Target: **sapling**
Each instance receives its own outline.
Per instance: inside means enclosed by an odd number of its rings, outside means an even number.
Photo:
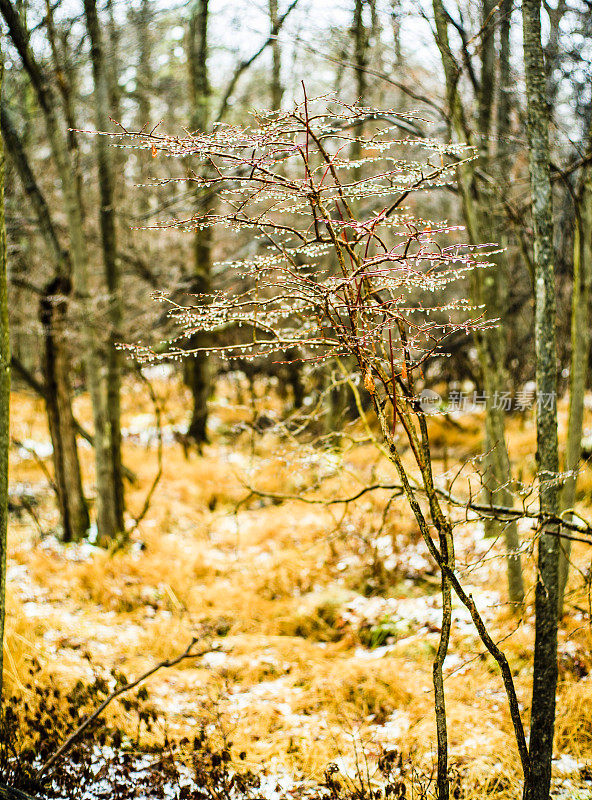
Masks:
[[[394,466],[426,546],[441,572],[442,626],[433,668],[438,755],[437,789],[440,800],[450,797],[443,665],[450,639],[453,592],[468,609],[481,639],[501,670],[525,780],[529,777],[528,753],[513,680],[507,659],[491,637],[471,595],[464,590],[455,567],[453,524],[434,482],[428,427],[421,391],[425,365],[445,355],[448,339],[461,333],[469,336],[494,324],[483,308],[476,308],[457,292],[468,272],[487,266],[491,248],[463,244],[459,227],[424,220],[411,211],[427,191],[447,186],[459,165],[475,156],[469,149],[432,140],[396,137],[399,130],[408,130],[411,115],[352,106],[328,97],[310,101],[305,97],[289,111],[253,115],[253,126],[219,125],[212,132],[174,137],[156,133],[118,133],[123,146],[151,149],[153,157],[168,156],[196,165],[189,178],[204,198],[204,212],[154,225],[190,231],[201,228],[220,228],[249,235],[259,243],[254,255],[217,264],[225,288],[199,296],[191,307],[179,306],[161,292],[156,298],[170,304],[170,315],[181,325],[182,334],[157,351],[143,344],[126,346],[141,361],[187,357],[187,341],[198,333],[206,334],[209,345],[199,351],[225,358],[253,359],[289,351],[314,364],[332,361],[356,365],[348,377],[358,397],[361,386],[369,396],[382,438],[381,448]],[[401,458],[404,447],[409,450],[414,470]],[[217,195],[216,212],[209,211],[211,194]],[[187,174],[169,180],[187,181]]]

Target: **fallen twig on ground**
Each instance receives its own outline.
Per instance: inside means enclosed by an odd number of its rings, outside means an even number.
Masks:
[[[63,756],[80,737],[85,730],[96,720],[113,700],[132,689],[161,669],[172,667],[189,658],[198,658],[212,651],[212,647],[196,653],[191,651],[199,640],[194,637],[184,652],[175,658],[163,660],[152,667],[133,681],[118,688],[107,697],[91,715],[87,717],[44,764],[37,770],[37,777],[40,778],[45,775],[61,756]],[[0,800],[3,799],[0,793]]]

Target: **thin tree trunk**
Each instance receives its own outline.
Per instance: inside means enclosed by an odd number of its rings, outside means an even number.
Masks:
[[[92,403],[93,410],[97,495],[96,503],[98,536],[104,540],[112,538],[117,531],[115,491],[111,466],[111,451],[105,387],[106,371],[99,352],[93,303],[89,290],[87,247],[82,224],[82,211],[80,206],[75,175],[63,133],[63,125],[57,116],[58,101],[52,88],[28,46],[28,34],[17,11],[10,0],[0,0],[0,10],[7,24],[8,32],[34,88],[41,109],[44,116],[48,138],[61,183],[71,245],[70,251],[73,273],[74,296],[85,322],[82,328],[82,346],[85,364],[86,379]]]
[[[438,800],[448,800],[450,792],[450,784],[448,772],[448,738],[444,683],[443,666],[449,647],[452,617],[452,596],[450,579],[447,573],[442,570],[441,579],[442,609],[442,620],[440,640],[433,664],[433,680],[435,699],[435,708],[437,743],[437,794]],[[454,571],[454,551],[452,535],[440,535],[441,554],[450,571]]]
[[[137,34],[138,48],[137,85],[136,91],[138,100],[138,120],[140,129],[149,125],[151,109],[150,94],[153,88],[153,79],[151,59],[151,44],[150,27],[151,15],[150,0],[142,0],[139,9],[134,13],[134,17]]]
[[[7,288],[7,267],[6,236],[4,212],[4,174],[5,162],[3,141],[0,136],[0,708],[3,708],[2,697],[3,671],[3,654],[6,588],[7,524],[8,510],[8,475],[9,429],[10,374],[10,353]],[[0,49],[0,94],[2,87],[4,68],[4,56]]]
[[[153,86],[152,57],[152,43],[150,25],[152,15],[151,13],[150,0],[142,0],[139,8],[133,12],[132,17],[135,29],[138,53],[138,60],[136,69],[137,79],[137,87],[136,91],[137,103],[136,126],[139,131],[152,128],[151,117],[151,93]],[[147,214],[150,208],[150,187],[144,186],[139,194],[139,203],[138,210],[140,214]],[[138,183],[143,184],[147,183],[147,168],[145,159],[138,157]],[[147,247],[151,246],[147,243]]]
[[[271,89],[271,108],[278,111],[281,107],[283,93],[283,89],[281,81],[281,49],[279,40],[276,33],[271,45],[272,54]],[[277,0],[269,0],[269,9],[270,29],[272,36],[278,27],[278,4]]]
[[[581,444],[585,393],[587,380],[590,343],[590,293],[592,281],[592,166],[588,163],[583,166],[575,201],[575,227],[573,261],[573,276],[571,326],[571,350],[568,427],[564,468],[567,476],[561,492],[560,505],[562,512],[574,508],[577,476],[581,454]],[[569,571],[569,562],[571,551],[571,539],[561,539],[559,559],[558,612],[560,619],[563,613],[564,597]],[[589,132],[587,152],[592,153],[592,123]]]
[[[511,467],[505,436],[504,410],[494,401],[507,388],[508,379],[505,367],[505,339],[502,325],[475,336],[486,401],[485,474],[486,488],[492,501],[512,506],[513,502],[511,487]],[[481,83],[479,87],[478,112],[480,165],[487,172],[490,166],[489,143],[492,115],[495,64],[493,32],[490,28],[494,3],[490,0],[483,0],[482,19],[485,27],[482,54]],[[450,49],[447,15],[441,0],[433,0],[433,4],[437,41],[445,74],[451,137],[470,143],[472,139],[458,92],[459,68]],[[477,186],[473,167],[469,164],[458,168],[458,181],[469,238],[474,245],[494,240],[497,234],[488,211],[495,199]],[[472,276],[472,293],[475,304],[484,304],[490,317],[501,317],[503,310],[503,275],[505,264],[500,255],[492,259],[494,266],[486,270],[475,270]],[[517,524],[512,522],[503,526],[506,548],[508,591],[509,600],[517,606],[523,602],[524,594]]]
[[[366,0],[355,0],[354,11],[352,26],[354,71],[355,87],[355,103],[362,104],[366,101],[367,87],[366,75],[368,36],[364,22],[363,13]],[[361,143],[360,138],[363,134],[363,124],[357,128],[356,135],[351,151],[351,157],[355,161],[361,157]],[[354,180],[359,179],[360,173],[359,167],[354,167]]]
[[[120,50],[121,36],[121,31],[116,21],[114,11],[114,0],[107,0],[105,9],[107,17],[106,36],[106,50],[107,76],[110,116],[117,122],[121,122],[122,116],[122,92],[119,82],[121,70]],[[124,170],[127,156],[123,148],[114,148],[113,161],[115,180],[115,192],[118,205],[122,205],[125,189]],[[140,192],[140,197],[145,196]]]
[[[188,57],[192,129],[196,131],[206,131],[209,122],[211,88],[210,88],[207,63],[208,51],[208,0],[194,0],[191,9],[188,34]],[[192,357],[187,366],[188,384],[192,394],[192,415],[186,435],[200,447],[207,439],[206,427],[208,414],[207,403],[211,388],[211,379],[208,359],[206,353],[198,353]],[[195,230],[193,246],[194,268],[192,291],[197,294],[208,293],[211,287],[211,228]],[[203,335],[195,335],[188,344],[188,348],[203,347],[206,341]]]
[[[528,118],[528,143],[534,232],[535,280],[535,335],[537,402],[537,461],[541,512],[556,514],[558,510],[558,449],[556,391],[557,372],[555,331],[556,319],[553,240],[552,193],[550,177],[549,118],[543,50],[541,42],[540,0],[523,0],[523,40]],[[548,800],[550,789],[557,679],[557,612],[559,543],[557,525],[542,523],[538,543],[538,567],[535,597],[535,640],[530,742],[531,775],[524,794],[526,800]]]
[[[104,269],[109,298],[109,330],[107,345],[107,430],[109,439],[111,478],[114,492],[116,533],[124,530],[124,496],[121,450],[120,389],[120,355],[115,345],[121,337],[122,314],[119,279],[120,266],[117,251],[114,199],[114,185],[111,152],[105,137],[96,136],[100,197],[100,221]],[[84,4],[87,26],[91,40],[91,55],[93,67],[96,127],[100,131],[106,130],[109,123],[109,98],[107,74],[101,33],[95,0],[85,0]]]
[[[43,370],[45,382],[45,401],[53,449],[54,475],[61,515],[64,541],[78,541],[84,537],[89,527],[89,515],[83,492],[76,440],[77,431],[72,411],[70,377],[71,367],[66,338],[66,319],[67,299],[71,291],[70,279],[66,277],[58,277],[50,282],[40,303],[40,316],[45,336],[45,352],[43,362]]]
[[[75,78],[75,73],[69,53],[68,41],[69,31],[63,31],[61,38],[55,28],[53,9],[50,0],[45,0],[47,34],[51,50],[53,66],[57,79],[58,88],[62,101],[66,124],[68,148],[73,171],[76,178],[76,189],[81,216],[84,220],[83,179],[80,162],[80,151],[76,129],[77,128],[73,101]]]

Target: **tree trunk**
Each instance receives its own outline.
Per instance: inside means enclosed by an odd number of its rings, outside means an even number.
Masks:
[[[151,42],[150,29],[151,15],[150,0],[141,0],[140,7],[134,15],[136,27],[138,46],[137,89],[139,130],[149,125],[151,109],[150,94],[152,90],[153,78],[151,60]]]
[[[121,31],[115,18],[114,5],[114,0],[107,0],[105,10],[107,17],[106,35],[107,69],[107,76],[110,116],[117,122],[121,122],[122,116],[122,92],[119,82],[121,70],[120,48],[121,38]],[[125,193],[125,183],[124,172],[127,156],[123,148],[114,148],[113,163],[115,178],[115,192],[118,205],[122,205],[123,198]],[[139,197],[144,197],[142,192]]]
[[[366,100],[367,86],[366,76],[367,58],[368,36],[364,22],[363,13],[366,0],[355,0],[352,24],[353,49],[355,98],[353,102],[363,105]],[[361,155],[361,143],[360,138],[363,134],[364,125],[359,125],[356,131],[356,136],[351,149],[351,157],[353,161],[359,160]],[[354,180],[358,180],[360,176],[360,169],[356,165],[353,170]]]
[[[95,433],[94,438],[97,489],[96,496],[98,537],[104,540],[112,538],[117,532],[115,491],[111,466],[111,451],[105,386],[106,372],[97,343],[94,308],[89,288],[87,249],[75,176],[63,132],[63,125],[58,117],[57,111],[59,104],[54,92],[28,46],[29,36],[18,13],[10,0],[0,0],[0,10],[6,22],[9,34],[33,86],[44,117],[48,137],[61,185],[71,245],[70,252],[73,274],[74,298],[85,321],[82,327],[82,346],[85,364],[86,379],[92,403]]]
[[[109,440],[111,479],[114,495],[116,532],[124,531],[124,497],[121,450],[120,389],[120,355],[116,348],[116,343],[121,337],[122,314],[119,281],[119,263],[115,222],[113,169],[110,148],[105,137],[96,136],[100,197],[100,222],[104,269],[109,298],[109,331],[107,339],[107,433]],[[93,68],[96,127],[100,131],[106,130],[109,123],[109,102],[108,83],[101,32],[97,13],[95,0],[85,0],[84,4],[87,26],[91,41],[91,55]]]
[[[271,43],[272,55],[271,89],[270,97],[272,110],[279,110],[281,106],[283,94],[283,89],[281,81],[281,50],[279,40],[276,33]],[[270,29],[272,36],[278,27],[278,4],[277,0],[269,0],[269,9]]]
[[[153,125],[151,121],[151,93],[153,86],[152,57],[152,44],[150,26],[152,14],[151,13],[150,0],[142,0],[139,8],[133,12],[133,20],[135,29],[138,53],[138,60],[136,69],[137,81],[136,95],[137,103],[136,126],[138,130],[149,130]],[[139,193],[139,201],[138,210],[140,214],[147,214],[150,208],[150,190],[148,186],[144,186]],[[138,183],[143,184],[147,183],[148,170],[145,159],[138,153],[137,160],[138,169],[137,174]]]
[[[208,0],[194,0],[191,9],[188,34],[188,59],[191,99],[191,119],[192,129],[196,131],[206,131],[209,122],[210,88],[207,65],[208,49]],[[207,403],[211,388],[211,379],[207,354],[198,352],[189,361],[187,367],[187,380],[192,396],[192,415],[186,435],[200,447],[207,440]],[[192,291],[197,294],[206,293],[211,289],[211,232],[209,228],[195,230],[193,247],[194,259],[194,274],[192,284]],[[207,340],[204,335],[197,335],[192,337],[188,344],[188,349],[206,346]]]
[[[550,176],[549,119],[543,51],[541,41],[540,0],[523,0],[523,42],[527,98],[529,159],[534,235],[535,285],[535,335],[537,402],[537,461],[541,512],[556,514],[558,510],[558,456],[556,387],[557,375],[555,331],[556,320],[553,239],[552,194]],[[538,545],[538,566],[535,599],[535,640],[530,742],[531,775],[526,784],[524,796],[529,800],[548,800],[550,789],[557,679],[557,613],[559,541],[557,525],[546,523],[541,526]]]
[[[564,468],[567,476],[561,492],[560,505],[562,511],[573,509],[575,502],[577,475],[580,460],[584,402],[587,379],[590,342],[590,292],[592,281],[592,166],[588,163],[583,166],[575,201],[575,228],[573,262],[573,278],[571,324],[571,350],[568,427]],[[571,550],[571,539],[562,539],[560,543],[559,564],[558,611],[560,619],[563,613],[564,597],[569,571],[569,561]],[[592,125],[590,125],[587,154],[592,154]]]
[[[44,329],[45,345],[43,368],[45,387],[45,400],[53,451],[54,476],[62,522],[64,542],[78,541],[84,537],[89,527],[89,515],[83,492],[76,440],[76,426],[72,411],[70,378],[71,366],[66,340],[66,321],[67,299],[71,291],[70,279],[66,277],[59,277],[50,282],[40,303],[40,319]]]
[[[3,140],[0,136],[0,709],[3,708],[2,699],[3,671],[3,654],[6,588],[7,524],[8,508],[8,474],[9,428],[10,374],[10,350],[8,316],[6,234],[4,212],[4,174],[5,162]],[[0,49],[0,92],[1,94],[4,68],[4,57]]]
[[[81,216],[84,220],[83,179],[81,167],[81,157],[78,136],[76,132],[77,126],[74,112],[75,70],[68,44],[69,31],[63,31],[60,38],[55,28],[54,17],[54,10],[50,0],[45,0],[47,35],[51,50],[54,73],[59,77],[57,84],[61,98],[64,112],[67,132],[67,142],[71,165],[76,178],[76,190]]]
[[[511,506],[513,502],[511,487],[511,468],[505,436],[504,410],[496,405],[494,399],[507,388],[508,380],[505,364],[506,343],[502,325],[476,336],[476,344],[486,401],[485,472],[486,489],[492,502]],[[489,137],[491,127],[495,71],[493,30],[491,29],[493,2],[484,0],[482,14],[484,35],[482,48],[481,81],[478,98],[479,162],[482,169],[490,171]],[[433,4],[437,41],[445,74],[451,137],[470,144],[472,139],[458,92],[459,67],[450,49],[448,30],[448,18],[441,0],[433,0]],[[477,185],[472,163],[459,167],[458,180],[466,225],[470,240],[474,245],[496,240],[498,233],[488,211],[496,199]],[[506,267],[503,258],[497,255],[491,268],[475,270],[472,275],[472,293],[475,304],[485,304],[489,318],[503,317],[503,275]],[[511,522],[503,526],[506,550],[508,585],[508,595],[511,602],[517,605],[523,603],[524,593],[519,547],[519,537],[516,522]],[[501,532],[497,525],[496,535]]]
[[[54,469],[64,537],[67,541],[80,539],[86,534],[89,525],[88,511],[82,488],[81,474],[76,443],[77,428],[72,414],[70,379],[72,369],[70,355],[65,339],[66,317],[66,299],[71,293],[71,268],[68,253],[61,247],[47,202],[36,181],[19,135],[7,109],[2,105],[0,118],[4,140],[20,178],[25,192],[36,215],[38,224],[50,254],[55,263],[56,277],[47,288],[41,307],[41,320],[45,330],[45,351],[44,368],[45,386],[43,391],[52,441]],[[58,294],[60,298],[58,305],[51,298]]]

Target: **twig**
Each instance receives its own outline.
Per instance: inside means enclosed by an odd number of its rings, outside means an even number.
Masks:
[[[487,515],[493,518],[509,521],[508,519],[532,519],[540,522],[561,524],[565,528],[583,534],[592,535],[592,525],[580,517],[581,522],[567,521],[562,514],[554,515],[537,511],[530,511],[525,508],[515,508],[507,506],[482,504],[470,500],[466,500],[456,497],[446,490],[434,487],[435,492],[455,506],[467,509],[481,515]],[[402,496],[405,488],[400,484],[389,484],[377,483],[364,487],[354,494],[348,497],[325,499],[304,497],[299,495],[283,494],[263,491],[246,483],[243,484],[249,489],[250,495],[285,501],[299,501],[307,504],[326,505],[346,504],[353,502],[369,492],[383,490],[394,492],[398,496]],[[560,537],[592,545],[592,540],[561,533]],[[415,491],[425,493],[425,488],[419,485],[414,485]],[[242,501],[247,502],[249,497]],[[568,511],[573,514],[573,509]]]
[[[212,647],[194,654],[191,650],[199,640],[194,637],[184,652],[175,658],[162,661],[157,664],[141,675],[135,680],[117,689],[108,696],[89,717],[87,717],[46,762],[37,770],[37,777],[42,778],[61,756],[65,754],[80,737],[83,732],[96,720],[113,700],[134,688],[162,668],[170,668],[189,658],[197,658],[212,650]]]
[[[39,456],[34,449],[26,445],[18,439],[11,437],[12,444],[17,447],[23,449],[31,455],[39,467],[42,471],[55,495],[59,498],[59,492],[56,484],[43,460]]]
[[[162,424],[162,413],[160,403],[152,385],[143,373],[141,368],[138,364],[138,373],[141,379],[146,385],[154,407],[155,418],[157,431],[157,471],[155,476],[148,491],[142,508],[140,512],[135,518],[132,526],[126,533],[126,540],[137,528],[146,515],[150,507],[152,497],[163,474],[163,447]]]
[[[38,800],[35,797],[18,789],[9,786],[3,783],[0,783],[0,800]]]
[[[217,116],[217,121],[220,121],[224,115],[230,98],[239,79],[245,70],[249,68],[253,62],[257,59],[274,40],[278,34],[287,18],[297,4],[299,0],[292,0],[292,2],[288,7],[281,17],[277,19],[270,34],[261,47],[251,56],[238,64],[228,85],[220,105]]]

